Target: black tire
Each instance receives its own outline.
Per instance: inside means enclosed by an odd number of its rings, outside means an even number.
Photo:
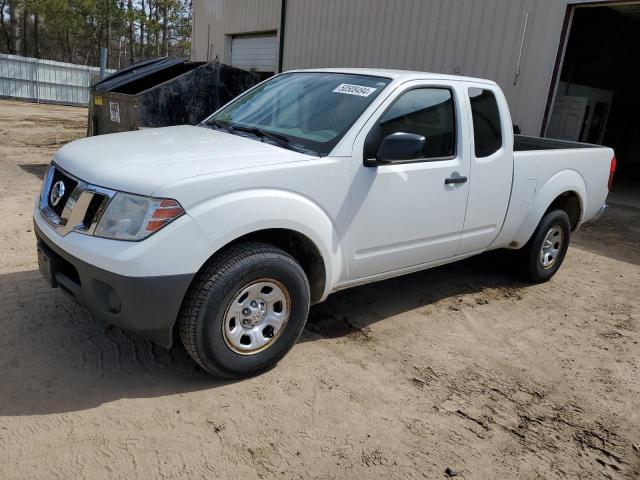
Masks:
[[[529,241],[522,250],[524,271],[526,277],[531,281],[537,283],[545,282],[552,278],[560,267],[565,257],[569,245],[571,233],[570,221],[566,212],[562,210],[553,210],[544,215]],[[558,254],[552,257],[553,262],[550,266],[545,266],[541,257],[541,252],[546,236],[554,227],[560,229],[562,233],[562,239],[558,249]]]
[[[187,351],[196,362],[211,374],[228,378],[238,378],[254,375],[272,367],[291,349],[305,326],[310,304],[310,292],[308,280],[303,270],[293,257],[284,251],[271,245],[257,242],[249,242],[230,246],[218,253],[202,268],[185,297],[178,320],[181,340]],[[265,349],[249,355],[238,353],[228,345],[223,329],[227,308],[236,298],[237,293],[246,285],[264,278],[274,279],[286,289],[291,301],[288,320],[277,338]]]

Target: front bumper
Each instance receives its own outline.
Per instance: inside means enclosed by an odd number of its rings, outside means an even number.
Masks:
[[[96,319],[129,330],[138,332],[160,345],[169,348],[173,341],[173,327],[186,292],[195,274],[178,274],[162,276],[150,276],[140,277],[120,275],[94,266],[66,252],[49,239],[35,223],[39,267],[44,277],[53,288],[57,287],[91,312]]]

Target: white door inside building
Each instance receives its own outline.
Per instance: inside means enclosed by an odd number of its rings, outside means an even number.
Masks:
[[[261,74],[262,77],[273,75],[276,70],[277,49],[276,34],[269,34],[267,35],[241,35],[232,37],[231,46],[231,59],[230,64],[235,67]]]
[[[572,141],[579,141],[583,125],[588,103],[588,98],[579,96],[558,96],[555,102],[546,136],[550,138]]]
[[[575,83],[568,84],[561,81],[559,84],[558,91],[570,96],[577,97],[587,97],[588,100],[580,141],[583,142],[602,144],[610,111],[614,96],[614,91],[602,89]]]

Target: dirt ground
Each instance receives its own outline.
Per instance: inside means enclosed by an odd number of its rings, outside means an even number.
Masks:
[[[575,237],[561,272],[549,283],[535,286],[518,281],[493,254],[457,264],[336,294],[312,309],[309,324],[297,346],[275,369],[258,377],[238,382],[221,382],[200,371],[179,347],[167,352],[136,336],[99,323],[57,291],[48,289],[37,270],[31,212],[45,166],[58,146],[85,134],[86,109],[1,101],[0,106],[0,204],[4,210],[0,226],[0,466],[2,479],[138,478],[444,478],[449,467],[466,479],[507,478],[640,478],[640,424],[640,209],[614,205],[601,222],[585,226]]]

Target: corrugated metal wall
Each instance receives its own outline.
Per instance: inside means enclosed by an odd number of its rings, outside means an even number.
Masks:
[[[5,54],[0,54],[0,97],[12,97],[47,102],[85,105],[89,102],[90,86],[98,77],[100,68]],[[115,70],[107,70],[108,74]]]
[[[496,80],[506,92],[515,122],[528,134],[538,134],[540,130],[567,5],[565,0],[288,0],[283,62],[283,69],[323,67],[376,67],[412,69],[483,77]],[[225,62],[225,35],[278,29],[281,2],[268,0],[194,0],[195,26],[195,59],[204,59],[202,49],[209,49],[211,59],[217,54]],[[518,81],[514,84],[521,43],[527,15],[528,19]],[[210,41],[208,48],[206,40],[208,24]]]
[[[192,51],[192,58],[198,61],[213,60],[217,56],[222,61],[230,61],[224,56],[230,54],[230,36],[234,34],[257,33],[277,30],[279,24],[281,0],[195,0],[193,4],[194,19]]]

